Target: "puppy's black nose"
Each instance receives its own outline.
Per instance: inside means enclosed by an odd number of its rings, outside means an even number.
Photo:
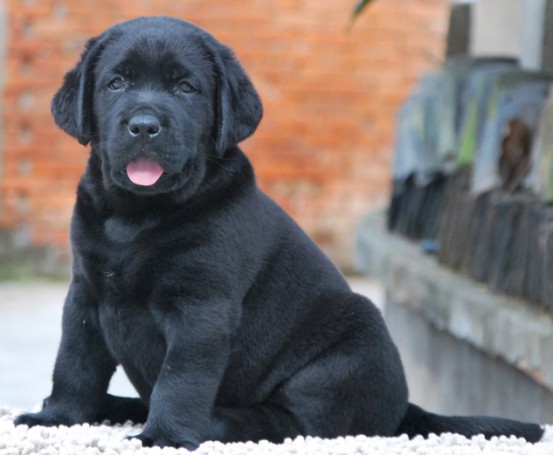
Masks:
[[[140,136],[147,138],[153,138],[159,134],[161,130],[161,126],[160,122],[158,118],[152,115],[136,115],[129,120],[128,126],[128,130],[131,136],[135,137]]]

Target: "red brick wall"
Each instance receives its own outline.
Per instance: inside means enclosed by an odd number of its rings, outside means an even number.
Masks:
[[[49,114],[49,103],[63,76],[74,64],[88,38],[115,22],[142,15],[172,15],[195,22],[232,47],[251,76],[263,99],[266,114],[258,130],[242,147],[255,164],[260,186],[280,203],[339,264],[347,265],[351,257],[354,230],[361,216],[371,209],[384,204],[388,198],[391,154],[394,141],[394,119],[399,106],[422,73],[440,63],[443,54],[449,4],[449,0],[376,0],[348,32],[348,18],[356,0],[182,0],[7,0],[9,35],[6,66],[7,80],[3,97],[3,120],[4,148],[0,153],[4,168],[0,180],[0,226],[24,230],[34,246],[50,245],[67,252],[69,219],[73,205],[75,187],[87,156],[86,150],[56,128]]]

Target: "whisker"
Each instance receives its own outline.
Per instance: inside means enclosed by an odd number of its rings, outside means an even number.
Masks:
[[[217,165],[223,169],[225,169],[225,166],[223,164],[216,160],[208,156],[204,156],[206,155],[203,156],[207,159],[206,160]]]

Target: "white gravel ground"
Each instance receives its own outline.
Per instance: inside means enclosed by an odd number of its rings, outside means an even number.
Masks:
[[[390,438],[355,436],[329,440],[309,437],[305,438],[287,439],[283,444],[273,444],[265,441],[230,444],[223,444],[219,442],[205,442],[194,454],[201,455],[311,455],[317,456],[354,455],[494,455],[553,455],[552,426],[546,426],[546,432],[541,442],[531,444],[522,439],[503,437],[486,440],[482,435],[469,439],[453,434],[432,435],[428,440],[420,437],[410,440],[405,436]],[[41,427],[13,426],[13,418],[22,411],[6,407],[0,407],[0,455],[29,455],[33,454],[56,455],[95,455],[99,454],[136,455],[174,455],[189,454],[188,450],[168,448],[142,448],[139,440],[126,440],[126,436],[140,433],[141,427],[130,423],[114,426],[104,425],[78,425],[69,427],[63,426],[51,428]]]

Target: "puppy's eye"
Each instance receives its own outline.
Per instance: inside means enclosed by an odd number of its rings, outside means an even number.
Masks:
[[[108,88],[113,91],[119,91],[125,88],[125,81],[123,78],[118,76],[118,77],[113,78],[108,84]]]
[[[178,85],[177,86],[177,90],[182,93],[191,93],[195,91],[196,90],[189,82],[185,81],[180,81]]]

